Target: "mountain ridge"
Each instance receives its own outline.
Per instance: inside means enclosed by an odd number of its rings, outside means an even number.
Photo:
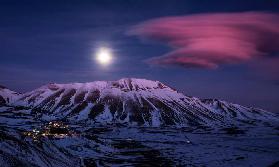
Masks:
[[[62,84],[52,83],[45,85],[26,93],[22,94],[16,98],[10,105],[27,107],[38,113],[42,119],[49,120],[65,119],[69,121],[80,122],[84,122],[92,124],[99,123],[119,123],[148,126],[153,126],[176,125],[183,126],[204,125],[230,123],[235,123],[240,121],[257,120],[266,120],[274,118],[274,114],[268,112],[257,108],[247,107],[215,99],[207,100],[187,96],[173,89],[158,81],[153,81],[144,79],[130,78],[124,78],[116,81],[99,81],[84,83],[76,83]]]

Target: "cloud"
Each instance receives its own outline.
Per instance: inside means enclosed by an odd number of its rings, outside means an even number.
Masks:
[[[150,20],[132,27],[128,34],[159,41],[165,43],[174,49],[172,51],[161,56],[151,58],[146,61],[152,64],[163,65],[176,65],[186,67],[209,68],[209,69],[216,68],[222,64],[231,64],[244,62],[255,58],[271,56],[270,54],[279,51],[279,15],[277,14],[256,12],[245,12],[243,13],[229,13],[207,14],[201,14],[176,17],[167,17]]]

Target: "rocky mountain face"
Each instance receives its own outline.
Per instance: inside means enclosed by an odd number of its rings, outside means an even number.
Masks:
[[[53,120],[62,119],[75,122],[100,123],[117,123],[149,126],[174,125],[192,126],[193,125],[204,125],[228,123],[233,123],[239,121],[266,120],[275,119],[273,114],[260,109],[242,106],[218,100],[203,100],[193,97],[189,97],[182,94],[158,81],[153,81],[142,79],[127,78],[116,81],[99,81],[88,83],[54,84],[50,84],[46,85],[27,93],[23,94],[15,101],[12,104],[16,106],[22,106],[31,108],[33,112],[39,112],[44,120]]]

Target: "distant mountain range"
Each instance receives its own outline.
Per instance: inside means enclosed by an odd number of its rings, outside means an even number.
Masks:
[[[200,125],[223,124],[232,124],[240,122],[247,122],[268,121],[278,119],[274,114],[257,108],[247,107],[215,99],[202,99],[186,96],[158,81],[154,81],[143,79],[125,78],[117,81],[99,81],[87,83],[51,84],[45,85],[28,93],[20,94],[10,90],[2,86],[0,88],[0,105],[6,105],[30,109],[33,113],[37,113],[40,118],[44,120],[65,120],[73,122],[81,122],[93,124],[100,123],[115,123],[146,126],[161,126],[170,125],[187,126]]]

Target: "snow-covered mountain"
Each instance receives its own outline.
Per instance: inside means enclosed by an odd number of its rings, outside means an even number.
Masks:
[[[31,107],[34,111],[42,113],[42,119],[64,119],[76,122],[105,123],[126,123],[138,125],[154,126],[167,125],[206,125],[218,123],[233,123],[237,121],[268,120],[277,119],[273,114],[262,110],[233,104],[218,100],[203,100],[193,97],[189,97],[182,94],[158,81],[153,81],[142,79],[127,78],[116,81],[99,81],[88,83],[54,84],[49,84],[24,94],[13,104],[17,106]]]
[[[47,167],[106,166],[222,166],[268,166],[278,161],[279,140],[278,131],[279,119],[273,114],[260,109],[246,107],[214,99],[201,99],[186,96],[167,86],[157,81],[130,78],[113,81],[99,81],[88,83],[56,84],[49,84],[22,95],[1,87],[3,102],[0,106],[0,166],[8,167],[15,166]],[[165,125],[177,125],[175,126],[163,126]]]
[[[20,94],[10,90],[9,89],[5,87],[0,85],[0,105],[9,104],[13,103],[13,102],[19,98]]]

